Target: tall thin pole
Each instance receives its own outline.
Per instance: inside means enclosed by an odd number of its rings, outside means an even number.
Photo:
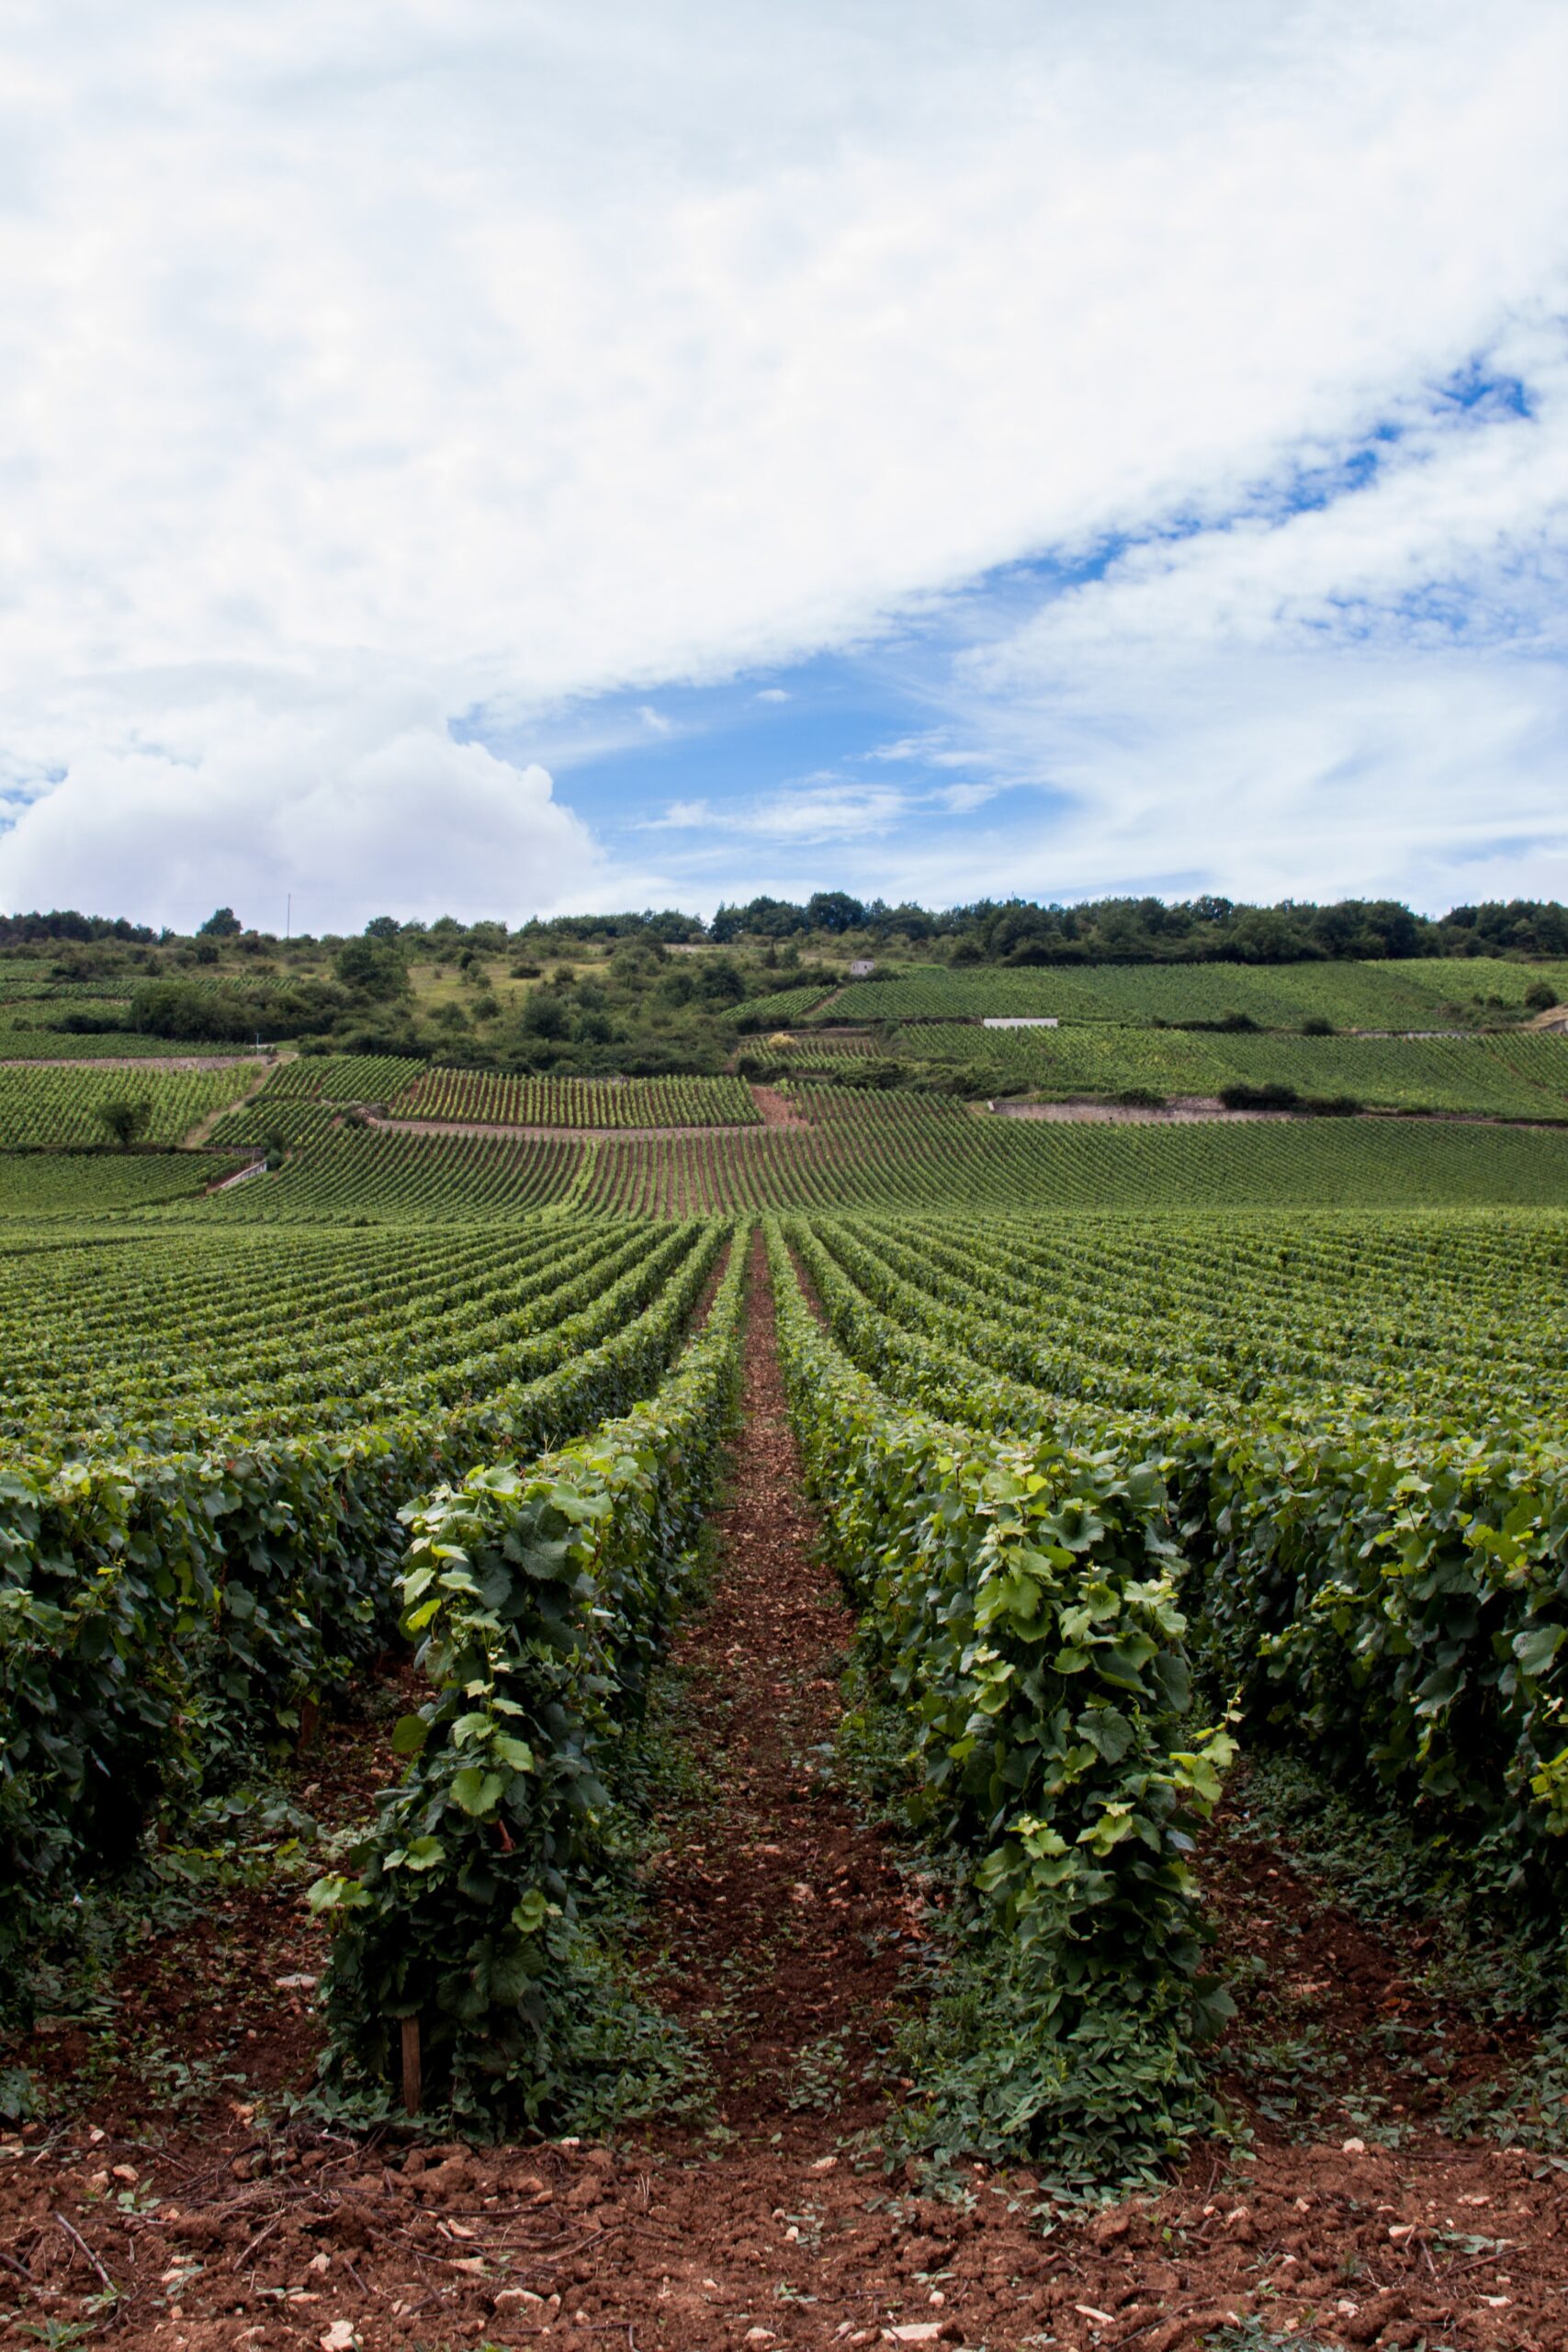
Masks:
[[[286,944],[291,940],[291,892],[287,895],[286,901]]]

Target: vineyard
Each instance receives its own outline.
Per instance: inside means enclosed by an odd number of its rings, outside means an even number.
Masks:
[[[404,1090],[423,1067],[420,1061],[404,1056],[326,1053],[299,1057],[278,1063],[264,1088],[267,1102],[304,1100],[334,1105],[360,1105],[388,1102]]]
[[[1039,2041],[1071,2041],[1146,2081],[1134,2055],[1207,2030],[1190,1832],[1217,1799],[1237,1737],[1303,1741],[1351,1784],[1478,1862],[1551,1933],[1567,1890],[1568,1733],[1563,1730],[1562,1544],[1568,1490],[1561,1378],[1568,1224],[1487,1220],[1376,1229],[1334,1223],[1146,1228],[784,1224],[771,1230],[786,1374],[835,1554],[862,1611],[862,1642],[908,1713],[919,1814],[970,1860],[971,1883],[1006,1948],[1004,1983],[1035,1982]],[[1045,2145],[1076,2098],[1041,2052],[1032,2133]],[[1180,2073],[1156,2074],[1155,2114],[1139,2117],[1131,2086],[1111,2129],[1171,2129]],[[1235,1696],[1229,1726],[1198,1732],[1190,1715],[1193,1667]],[[1002,2094],[1016,2129],[1021,2087],[1015,2075]]]
[[[1568,992],[1568,970],[1560,966],[1525,966],[1480,956],[1461,961],[1415,958],[1389,963],[1326,963],[1261,967],[1236,965],[1102,965],[1070,968],[915,969],[847,986],[818,1002],[812,1018],[825,1021],[895,1023],[1031,1016],[1114,1023],[1216,1022],[1239,1013],[1263,1028],[1297,1029],[1307,1019],[1325,1019],[1337,1027],[1395,1032],[1486,1025],[1486,1016],[1522,1007],[1530,986],[1542,978],[1561,995]]]
[[[727,1136],[595,1143],[578,1180],[578,1197],[615,1212],[668,1216],[780,1206],[897,1204],[914,1208],[964,1203],[985,1207],[1305,1205],[1495,1203],[1568,1204],[1568,1135],[1370,1121],[1105,1127],[981,1119],[939,1099],[854,1094],[821,1116],[817,1098],[802,1125]]]
[[[86,1220],[129,1209],[151,1207],[168,1201],[189,1199],[239,1173],[246,1162],[241,1157],[164,1151],[130,1155],[96,1151],[78,1153],[51,1151],[0,1156],[0,1217],[27,1219],[43,1217]]]
[[[218,1223],[311,1222],[348,1216],[446,1220],[473,1216],[504,1216],[574,1194],[590,1145],[570,1136],[524,1139],[486,1136],[417,1135],[362,1128],[331,1128],[332,1114],[306,1108],[322,1119],[322,1131],[276,1172],[263,1174],[207,1204],[206,1214]],[[248,1134],[258,1124],[249,1118],[243,1123]]]
[[[745,1000],[735,1008],[736,1022],[744,1028],[779,1028],[802,1019],[821,1004],[827,993],[821,986],[807,986],[783,989]]]
[[[1541,2163],[1540,2207],[1509,2221],[1511,2283],[1540,2307],[1562,2207],[1562,1930],[1568,1880],[1568,1131],[1386,1117],[1118,1125],[1004,1119],[948,1096],[818,1085],[756,1096],[739,1079],[581,1080],[441,1069],[399,1055],[299,1055],[271,1069],[142,1074],[150,1148],[110,1149],[100,1115],[127,1072],[0,1070],[0,1809],[11,1863],[0,1932],[0,2095],[39,2154],[94,2130],[164,2203],[61,2186],[62,2254],[112,2277],[138,2352],[176,2316],[318,2347],[341,2304],[365,2352],[420,2342],[625,2339],[651,2344],[897,2342],[1339,2347],[1377,2303],[1298,2202],[1330,2197],[1406,2299],[1410,2345],[1500,2346],[1433,2315],[1475,2303],[1473,2232],[1416,2235],[1459,2176],[1513,2189],[1482,2095]],[[1406,1040],[1170,1033],[1107,1013],[992,1049],[1153,1085],[1156,1055],[1270,1051],[1393,1059]],[[1390,1962],[1342,2049],[1312,2039],[1316,2007],[1341,1999],[1333,1946],[1387,1849],[1404,1907],[1449,1973]],[[1432,1073],[1550,1096],[1563,1041],[1518,1033],[1429,1044]],[[1346,1807],[1363,1869],[1330,1884],[1267,1810],[1294,1771],[1317,1822]],[[16,2309],[61,2320],[101,2283],[43,2298],[36,2215],[0,2240]],[[1253,2238],[1207,2223],[1240,2208],[1299,2249],[1263,2297]],[[452,2166],[453,2199],[389,2214],[389,2189]],[[1131,2267],[1175,2248],[1191,2272],[1141,2302]],[[87,2066],[81,2018],[148,2021]],[[1302,1891],[1285,1947],[1257,1940],[1280,1884]],[[714,2301],[730,2239],[767,2275]],[[1240,975],[1303,988],[1366,967]],[[910,1012],[922,1057],[962,1032]],[[218,2233],[181,2268],[180,2215]],[[523,2172],[537,2238],[513,2237]],[[1354,1915],[1370,1950],[1393,1911]]]
[[[136,1139],[152,1145],[174,1145],[208,1114],[232,1102],[248,1080],[244,1070],[134,1070],[0,1067],[0,1149],[104,1143],[107,1138],[102,1116],[106,1105],[123,1102],[145,1107],[145,1115]]]
[[[930,1023],[897,1029],[886,1050],[897,1057],[940,1062],[976,1057],[1046,1094],[1104,1094],[1143,1089],[1162,1095],[1217,1096],[1228,1085],[1288,1086],[1305,1099],[1348,1097],[1373,1107],[1465,1113],[1515,1119],[1568,1119],[1568,1038],[1527,1032],[1455,1038],[1217,1034],[1089,1023],[1046,1031],[976,1032],[964,1025]]]
[[[0,1992],[17,1996],[33,1917],[63,1888],[117,1865],[139,1816],[195,1801],[243,1742],[264,1753],[311,1699],[388,1638],[403,1505],[446,1466],[556,1446],[650,1392],[675,1354],[725,1237],[721,1227],[567,1224],[556,1219],[435,1246],[422,1232],[398,1246],[344,1230],[297,1238],[173,1234],[106,1257],[102,1245],[16,1254],[4,1272],[8,1351],[0,1412],[6,1445],[8,1612],[0,1665],[10,1831],[20,1860],[15,1904],[0,1939]],[[161,1344],[177,1323],[180,1345],[171,1357]],[[83,1582],[91,1561],[113,1569]]]
[[[279,1103],[263,1118],[252,1107],[213,1126],[213,1148],[287,1139],[285,1164],[207,1204],[204,1214],[223,1222],[297,1222],[349,1212],[394,1216],[501,1216],[546,1201],[568,1202],[607,1214],[684,1217],[782,1206],[875,1205],[1020,1207],[1465,1204],[1475,1203],[1568,1205],[1568,1133],[1380,1120],[1107,1126],[1030,1123],[976,1114],[948,1098],[823,1090],[801,1097],[797,1124],[622,1137],[575,1133],[524,1137],[338,1125],[330,1106]]]
[[[760,1118],[748,1087],[737,1078],[689,1078],[589,1080],[442,1069],[423,1072],[389,1103],[392,1117],[502,1125],[622,1128],[757,1124]]]
[[[138,1035],[118,1030],[96,1034],[84,1034],[40,1027],[25,1018],[29,1007],[18,1004],[13,1012],[11,1001],[0,997],[0,1066],[8,1062],[94,1061],[131,1061],[151,1063],[218,1056],[212,1046]]]

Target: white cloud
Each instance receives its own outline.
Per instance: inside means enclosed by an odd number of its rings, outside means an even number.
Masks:
[[[759,702],[776,704],[787,702],[791,699],[788,690],[778,687],[769,687],[757,692],[753,699]]]
[[[435,715],[378,700],[268,712],[245,697],[229,696],[171,714],[159,740],[108,747],[85,730],[73,747],[64,781],[26,805],[0,845],[6,890],[15,903],[127,908],[143,920],[186,929],[225,902],[258,929],[283,930],[286,894],[292,892],[294,931],[357,928],[380,910],[430,919],[455,905],[481,903],[512,915],[591,898],[604,865],[587,830],[552,797],[551,777],[541,766],[513,767],[477,743],[457,744]]]
[[[671,801],[660,817],[641,820],[640,831],[668,830],[683,831],[705,828],[714,821],[714,812],[709,802],[704,798]]]
[[[0,901],[85,899],[133,910],[295,888],[329,921],[378,898],[490,907],[512,879],[540,906],[592,895],[592,845],[534,780],[446,738],[446,721],[483,703],[543,713],[600,691],[715,678],[875,635],[889,616],[1026,553],[1232,514],[1255,483],[1320,460],[1394,411],[1413,435],[1402,491],[1280,538],[1264,521],[1212,534],[1168,565],[1158,549],[968,679],[987,741],[1069,705],[1086,871],[1101,806],[1105,861],[1138,845],[1120,811],[1156,805],[1190,855],[1232,808],[1190,781],[1229,739],[1187,722],[1217,639],[1258,656],[1239,700],[1266,754],[1280,697],[1279,774],[1332,759],[1272,657],[1365,596],[1406,613],[1402,688],[1290,673],[1348,714],[1345,744],[1393,729],[1386,777],[1453,717],[1439,672],[1416,663],[1426,585],[1503,514],[1520,537],[1519,574],[1495,549],[1476,573],[1489,599],[1505,580],[1541,630],[1540,514],[1559,514],[1567,437],[1553,397],[1529,424],[1472,435],[1465,458],[1419,455],[1427,390],[1483,345],[1508,345],[1544,381],[1564,287],[1568,17],[1556,0],[1206,0],[1175,15],[1156,0],[1008,0],[958,15],[931,0],[763,8],[758,0],[605,0],[565,17],[478,0],[343,10],[226,0],[69,1],[13,18],[0,112],[0,769],[31,797],[0,845]],[[896,822],[886,803],[781,797],[775,839],[847,839]],[[1118,768],[1084,718],[1075,664],[1110,697],[1141,696],[1145,762]],[[1498,832],[1523,819],[1537,776],[1528,721],[1489,797]],[[1529,695],[1514,677],[1465,704],[1478,753]],[[1188,805],[1160,802],[1156,705],[1164,701]],[[1334,819],[1404,831],[1416,800],[1374,807],[1376,786]],[[1107,647],[1119,628],[1155,653],[1119,673]]]
[[[976,767],[1046,793],[1036,820],[1016,820],[1006,856],[1031,886],[1066,891],[1150,887],[1179,875],[1264,897],[1390,891],[1438,909],[1507,881],[1510,893],[1550,896],[1568,857],[1561,750],[1568,722],[1562,587],[1568,533],[1568,372],[1560,329],[1539,327],[1523,353],[1534,397],[1531,414],[1411,429],[1369,484],[1314,509],[1261,514],[1143,545],[954,663],[947,719],[905,750],[939,764],[956,728]],[[970,846],[995,871],[1004,845],[987,834]]]
[[[909,797],[902,792],[824,775],[726,811],[724,822],[742,833],[784,843],[817,844],[887,833],[909,811]]]
[[[695,831],[705,836],[694,854],[687,852],[684,869],[712,876],[716,865],[730,856],[733,843],[764,842],[797,848],[886,835],[919,804],[908,794],[886,786],[869,786],[829,773],[805,778],[774,792],[733,800],[716,808],[706,798],[671,802],[660,817],[640,821],[638,831]],[[710,882],[704,901],[710,907],[728,886]]]

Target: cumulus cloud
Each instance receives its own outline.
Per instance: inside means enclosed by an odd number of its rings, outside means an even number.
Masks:
[[[0,89],[0,398],[6,405],[0,656],[0,766],[15,822],[0,840],[0,900],[82,898],[132,910],[266,894],[290,875],[332,922],[379,899],[491,908],[516,876],[517,909],[593,896],[592,844],[533,773],[523,736],[574,697],[716,679],[877,635],[1032,551],[1078,563],[1117,538],[1152,550],[1098,606],[1088,595],[962,682],[989,744],[1069,705],[1066,760],[1090,755],[1074,672],[1119,699],[1107,631],[1123,626],[1159,659],[1127,664],[1126,690],[1180,722],[1227,597],[1264,677],[1280,634],[1335,627],[1347,593],[1418,611],[1457,531],[1561,490],[1563,436],[1544,409],[1445,459],[1439,512],[1413,461],[1439,387],[1479,349],[1549,375],[1549,320],[1563,309],[1568,17],[1555,0],[1205,0],[1176,16],[1158,0],[1008,0],[958,16],[934,0],[765,8],[759,0],[607,0],[567,17],[477,0],[344,11],[230,0],[67,1],[15,17]],[[1280,539],[1266,489],[1324,469],[1391,417],[1411,444],[1405,529],[1388,503]],[[839,821],[781,800],[779,839],[877,831],[895,812],[863,797]],[[1099,766],[1071,769],[1072,807],[1111,811],[1105,858],[1127,838],[1100,726]],[[484,708],[509,712],[506,762],[450,740],[448,722]],[[1398,719],[1393,689],[1351,683],[1349,741]],[[1411,657],[1407,726],[1448,718],[1440,680],[1424,704]],[[1202,546],[1167,566],[1172,531]],[[1201,764],[1190,732],[1172,774]]]
[[[456,743],[436,717],[376,701],[276,712],[245,698],[223,698],[177,712],[155,740],[114,742],[87,731],[75,742],[61,782],[27,800],[0,844],[0,897],[17,905],[58,904],[130,910],[146,921],[186,929],[225,902],[256,928],[282,932],[287,897],[292,895],[294,931],[357,928],[380,910],[430,919],[457,904],[519,912],[592,898],[604,863],[587,829],[552,797],[551,776],[541,766],[513,767],[477,742]]]

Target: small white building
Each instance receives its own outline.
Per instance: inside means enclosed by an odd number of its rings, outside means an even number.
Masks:
[[[848,967],[849,977],[854,979],[863,979],[870,977],[874,974],[875,967],[874,959],[861,958],[851,962]]]
[[[1010,1016],[1006,1017],[984,1017],[982,1025],[989,1030],[1008,1030],[1037,1027],[1054,1029],[1059,1025],[1059,1016]]]

